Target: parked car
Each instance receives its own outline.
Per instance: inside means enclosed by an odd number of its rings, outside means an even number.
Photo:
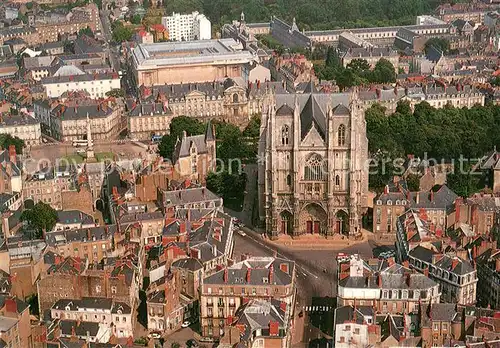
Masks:
[[[157,339],[161,338],[161,336],[160,332],[153,332],[149,334],[148,337],[149,338]]]
[[[245,235],[246,237],[246,233],[240,229],[237,231],[238,234],[244,237]]]
[[[188,339],[190,340],[186,341],[186,346],[189,348],[198,348],[199,346],[197,342],[193,339]]]
[[[191,324],[191,322],[189,321],[184,321],[181,325],[182,328],[185,328],[190,326]]]

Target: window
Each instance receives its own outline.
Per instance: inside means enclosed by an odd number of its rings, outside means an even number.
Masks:
[[[360,330],[359,328],[355,328],[354,332],[357,336],[358,334],[359,336]]]
[[[436,323],[434,325],[434,331],[438,331],[439,329],[439,325],[440,324]]]
[[[338,146],[345,146],[345,127],[342,123],[338,128]]]
[[[340,176],[338,175],[336,175],[335,180],[335,184],[336,186],[340,186]]]
[[[112,286],[111,289],[112,294],[116,294],[117,290],[117,287],[116,286]]]
[[[325,163],[320,155],[316,154],[312,154],[314,155],[310,156],[306,163],[305,170],[304,174],[305,180],[315,181],[320,180],[324,180],[326,177],[326,168]]]
[[[286,125],[282,127],[281,136],[281,141],[282,145],[288,145],[289,143],[289,127],[290,126]]]

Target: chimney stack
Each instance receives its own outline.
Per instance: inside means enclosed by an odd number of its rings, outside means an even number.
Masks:
[[[249,283],[250,283],[251,277],[251,268],[247,268],[246,277],[246,282]]]

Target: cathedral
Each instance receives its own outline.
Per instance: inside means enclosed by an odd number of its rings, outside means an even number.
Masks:
[[[285,234],[295,237],[305,234],[320,234],[324,236],[331,236],[337,233],[349,236],[356,235],[361,229],[362,209],[365,205],[368,188],[368,145],[364,112],[358,99],[357,92],[332,94],[318,93],[311,84],[303,93],[289,94],[270,91],[263,109],[260,133],[258,182],[260,207],[259,212],[261,221],[265,222],[267,234],[272,237]]]

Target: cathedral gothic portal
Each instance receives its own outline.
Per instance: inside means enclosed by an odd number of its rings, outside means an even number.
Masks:
[[[259,152],[259,196],[261,221],[265,221],[267,233],[274,238],[282,233],[295,237],[305,234],[318,234],[330,236],[336,233],[355,235],[360,231],[362,212],[368,190],[368,168],[366,167],[368,151],[364,113],[357,98],[357,92],[340,94],[317,93],[311,85],[303,94],[277,94],[271,91],[264,106],[260,133]]]

